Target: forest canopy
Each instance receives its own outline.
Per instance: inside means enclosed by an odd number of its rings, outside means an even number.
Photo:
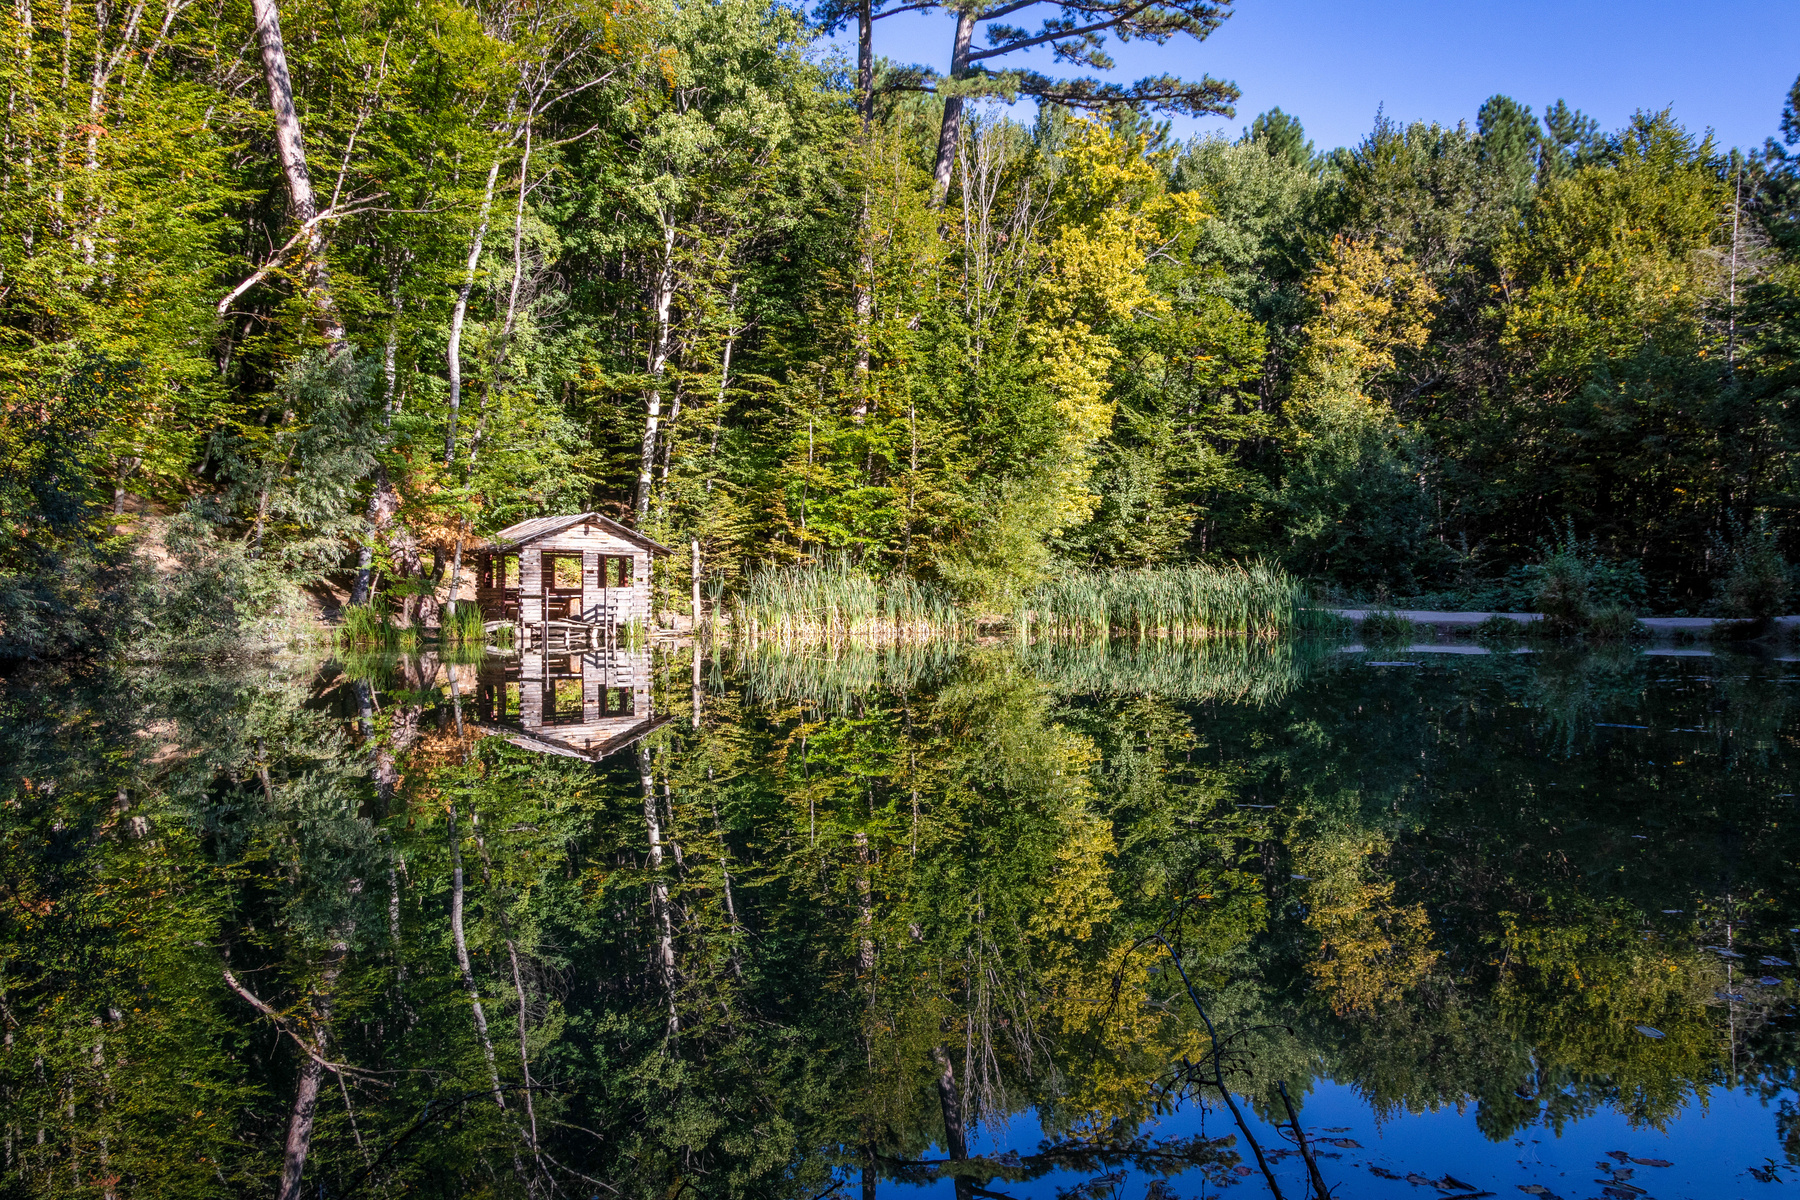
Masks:
[[[301,584],[431,622],[483,536],[525,516],[599,509],[674,545],[698,541],[713,595],[762,565],[832,562],[928,582],[979,611],[1002,611],[1045,578],[1082,567],[1274,561],[1330,594],[1517,608],[1530,567],[1552,553],[1578,556],[1613,599],[1645,613],[1728,613],[1756,577],[1764,608],[1789,591],[1800,500],[1800,87],[1772,98],[1765,146],[1732,150],[1654,110],[1611,132],[1559,100],[1542,110],[1496,95],[1470,121],[1377,123],[1358,145],[1322,152],[1280,108],[1252,117],[1239,135],[1175,140],[1159,112],[1233,114],[1237,90],[1222,79],[1111,81],[1105,38],[1204,39],[1229,13],[1201,0],[1051,10],[1040,31],[1001,23],[999,10],[942,10],[957,53],[945,75],[879,57],[881,4],[801,9],[759,0],[451,3],[89,0],[38,12],[23,0],[0,15],[6,109],[0,203],[0,634],[9,654],[93,641],[122,595],[153,595],[149,614],[262,611]],[[1008,64],[1035,44],[1096,78],[1052,78]],[[144,582],[144,545],[180,571],[181,598]],[[685,554],[661,568],[669,604],[688,593]],[[853,57],[825,39],[849,28]]]

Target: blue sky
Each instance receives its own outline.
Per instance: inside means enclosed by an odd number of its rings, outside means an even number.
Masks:
[[[1472,120],[1482,100],[1500,91],[1540,112],[1558,97],[1598,118],[1605,129],[1618,128],[1637,109],[1670,107],[1690,129],[1713,128],[1724,145],[1757,146],[1776,130],[1783,97],[1800,72],[1800,0],[1713,0],[1705,4],[1664,0],[1510,0],[1240,0],[1235,14],[1204,44],[1185,39],[1160,47],[1109,42],[1122,81],[1163,72],[1230,79],[1244,92],[1236,119],[1177,120],[1179,134],[1216,128],[1233,134],[1256,113],[1277,106],[1298,116],[1321,149],[1355,142],[1371,127],[1378,104],[1395,119]],[[947,68],[953,18],[938,14],[897,16],[876,23],[876,53],[892,59]],[[1040,71],[1069,73],[1040,53],[1028,60]],[[1035,27],[1042,16],[1027,13],[1020,23]]]

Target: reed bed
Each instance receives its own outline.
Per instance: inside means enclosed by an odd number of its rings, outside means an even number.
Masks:
[[[1043,640],[1019,648],[1019,659],[1033,675],[1066,695],[1146,696],[1185,701],[1218,701],[1262,707],[1280,703],[1335,651],[1334,645],[1316,640],[1219,637],[1200,640],[1145,640],[1137,641]]]
[[[737,635],[752,642],[814,643],[844,639],[887,642],[961,637],[974,631],[974,621],[948,594],[928,584],[900,576],[878,579],[841,562],[765,568],[750,575],[728,600],[732,626]]]
[[[743,682],[745,695],[760,703],[773,706],[797,704],[821,712],[845,713],[861,698],[881,693],[903,693],[943,678],[960,658],[963,642],[939,639],[871,644],[842,642],[800,650],[769,643],[741,648],[733,658],[734,676]]]
[[[483,615],[475,604],[466,602],[456,602],[446,606],[440,619],[439,640],[446,644],[486,644],[488,639]]]
[[[1083,571],[1064,574],[1039,586],[1021,608],[1019,628],[1026,637],[1105,638],[1117,634],[1146,638],[1200,638],[1222,634],[1274,636],[1308,629],[1313,619],[1303,584],[1278,567],[1262,562],[1221,567],[1202,565]]]

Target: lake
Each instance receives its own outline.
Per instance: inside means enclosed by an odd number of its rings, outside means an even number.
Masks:
[[[6,1196],[264,1196],[363,1196],[1177,1197],[1396,1197],[1737,1197],[1785,1194],[1800,1177],[1796,962],[1800,960],[1800,662],[1764,654],[1625,649],[1487,653],[1473,644],[1392,648],[1225,639],[1204,644],[983,644],[821,649],[661,647],[552,656],[355,654],[206,665],[18,667],[0,690],[0,1103]]]

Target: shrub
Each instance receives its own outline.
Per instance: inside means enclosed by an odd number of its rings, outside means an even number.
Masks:
[[[1648,636],[1648,630],[1630,609],[1617,605],[1610,605],[1595,610],[1590,616],[1584,630],[1585,636],[1592,641],[1619,643],[1638,640]]]
[[[1765,519],[1760,519],[1756,528],[1748,529],[1735,521],[1730,540],[1714,535],[1713,545],[1725,568],[1715,583],[1715,595],[1719,609],[1724,615],[1744,620],[1762,621],[1783,614],[1789,590],[1787,566]]]
[[[1509,617],[1493,613],[1473,628],[1473,636],[1480,641],[1504,644],[1511,644],[1519,640],[1526,632],[1526,625]]]
[[[1390,610],[1378,610],[1367,613],[1360,624],[1360,634],[1365,642],[1375,644],[1386,644],[1409,640],[1416,634],[1416,627],[1411,621]]]

